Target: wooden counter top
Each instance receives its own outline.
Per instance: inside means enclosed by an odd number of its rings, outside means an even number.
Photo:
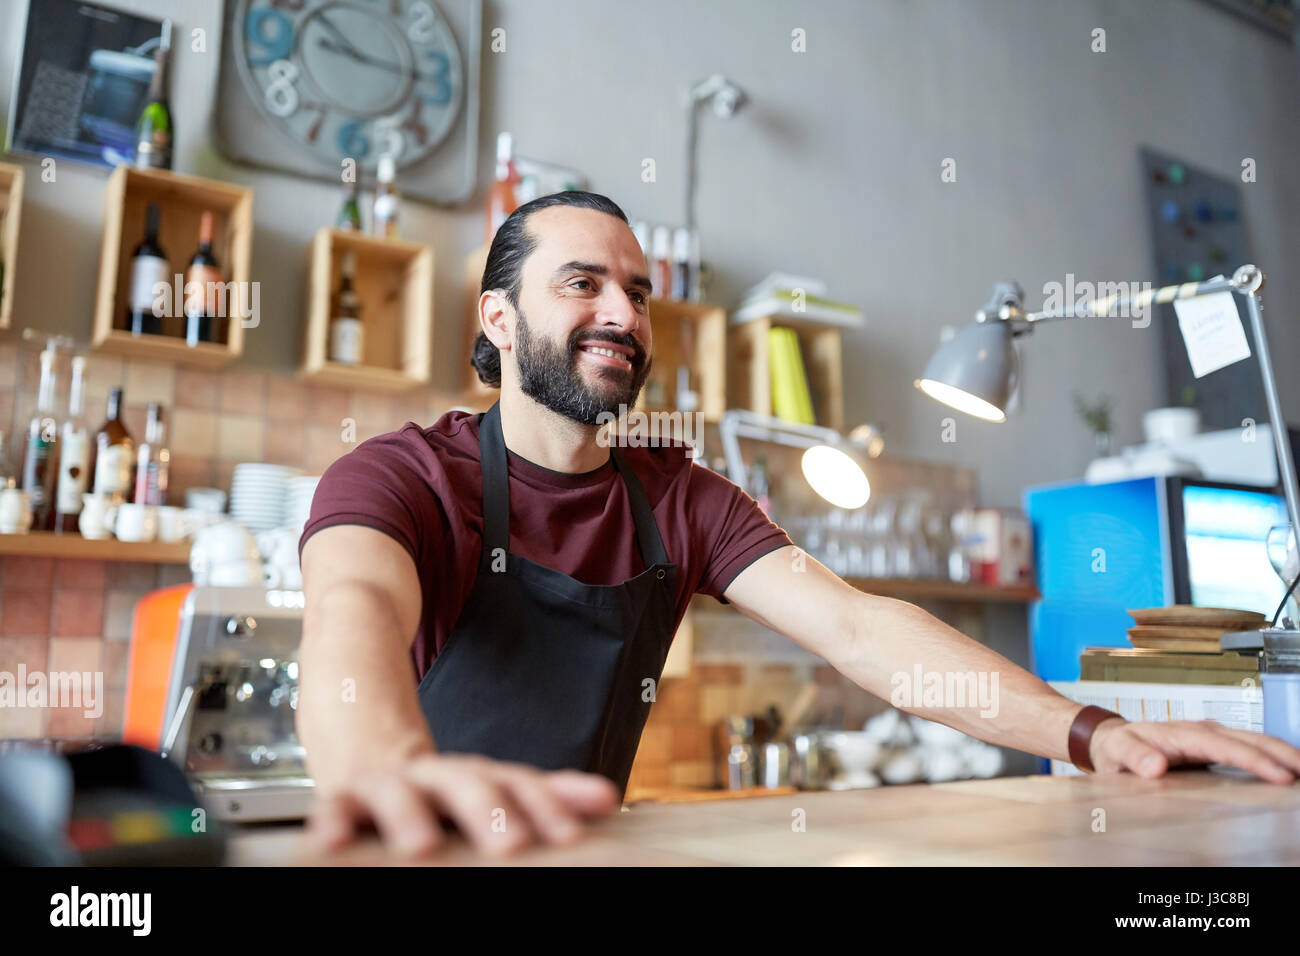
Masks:
[[[477,855],[460,840],[416,865],[703,865],[1300,865],[1300,784],[1287,787],[1196,770],[1176,771],[1154,781],[1126,774],[1101,777],[1015,777],[845,792],[810,792],[737,800],[636,804],[593,826],[584,841],[563,849],[535,848],[504,861]],[[246,830],[232,838],[230,862],[237,865],[410,865],[386,853],[376,837],[369,837],[330,856],[313,855],[299,826],[278,826]],[[804,813],[804,833],[791,828],[799,810]]]

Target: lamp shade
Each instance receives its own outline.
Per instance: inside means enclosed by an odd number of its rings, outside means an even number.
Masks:
[[[1011,392],[1017,369],[1017,360],[1008,323],[999,319],[970,324],[961,329],[935,352],[915,385],[933,398],[956,409],[986,420],[998,422],[1005,421],[1005,408]]]

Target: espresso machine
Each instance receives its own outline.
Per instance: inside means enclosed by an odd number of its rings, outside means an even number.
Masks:
[[[310,807],[315,787],[304,766],[304,750],[295,735],[295,718],[298,695],[298,654],[304,601],[302,591],[184,585],[148,594],[137,608],[133,637],[124,739],[157,749],[180,766],[209,808],[221,820],[244,822],[303,819]]]

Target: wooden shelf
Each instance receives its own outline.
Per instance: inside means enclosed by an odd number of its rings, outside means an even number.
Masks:
[[[228,363],[243,353],[243,316],[250,314],[257,299],[248,301],[252,226],[252,190],[232,184],[158,170],[139,169],[123,165],[110,174],[106,190],[104,224],[91,347],[114,354],[208,367]],[[166,334],[132,336],[125,324],[131,286],[133,252],[144,234],[147,208],[152,203],[162,207],[159,242],[169,257],[172,274],[184,274],[188,258],[197,246],[200,217],[205,211],[214,214],[214,253],[222,268],[227,293],[219,306],[229,318],[215,323],[218,343],[200,342],[194,349],[185,345],[183,303],[175,302],[161,321]]]
[[[794,322],[773,316],[732,325],[728,330],[728,378],[731,407],[748,409],[766,416],[773,416],[768,340],[769,331],[773,326],[791,328],[797,334],[817,424],[839,431],[844,429],[841,342],[841,326],[805,321]]]
[[[0,163],[0,212],[3,216],[3,230],[0,234],[0,259],[4,264],[4,284],[0,299],[0,329],[8,328],[11,320],[16,273],[15,269],[23,192],[24,168],[15,164]]]
[[[113,329],[94,346],[98,351],[134,358],[209,367],[217,367],[229,363],[233,356],[227,347],[216,343],[200,342],[190,347],[183,338],[175,336],[143,334],[137,336],[120,329]]]
[[[662,401],[655,401],[655,409],[670,411],[676,410],[677,376],[679,367],[685,364],[691,368],[691,384],[699,399],[698,411],[709,421],[719,421],[727,406],[726,357],[727,315],[723,308],[709,304],[653,298],[650,303],[650,314],[653,330],[653,369],[638,399],[636,409],[645,412],[656,382],[662,390]],[[689,356],[684,339],[688,331],[693,340],[689,345]]]
[[[994,603],[1027,603],[1037,600],[1040,596],[1034,587],[1001,587],[970,583],[962,583],[938,580],[894,578],[879,579],[873,578],[844,578],[846,582],[857,589],[869,593],[892,597]]]
[[[189,541],[173,542],[125,542],[114,539],[87,539],[75,534],[57,534],[50,532],[31,532],[27,534],[0,534],[0,555],[31,557],[46,557],[165,564],[188,564],[191,545]]]
[[[311,246],[307,300],[308,306],[304,359],[299,377],[314,382],[383,391],[402,391],[427,385],[431,382],[433,325],[434,252],[431,247],[344,230],[325,228],[318,231]],[[357,260],[353,286],[360,301],[363,330],[363,364],[349,365],[329,361],[329,325],[344,254],[351,251]]]

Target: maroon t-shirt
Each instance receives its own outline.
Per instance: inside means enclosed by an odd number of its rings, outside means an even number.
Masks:
[[[327,468],[318,486],[299,546],[321,528],[343,524],[365,525],[389,535],[406,549],[414,561],[422,588],[422,621],[411,650],[417,678],[421,680],[449,638],[473,586],[479,564],[483,518],[477,415],[452,410],[427,429],[408,422],[402,429],[366,441]],[[792,542],[783,530],[769,520],[753,499],[724,477],[692,461],[684,444],[618,450],[643,484],[670,562],[677,563],[675,625],[684,615],[693,592],[719,598],[739,572],[762,555]],[[578,474],[554,472],[507,451],[509,475],[509,552],[592,585],[620,584],[644,570],[625,486],[610,460],[595,470]]]

